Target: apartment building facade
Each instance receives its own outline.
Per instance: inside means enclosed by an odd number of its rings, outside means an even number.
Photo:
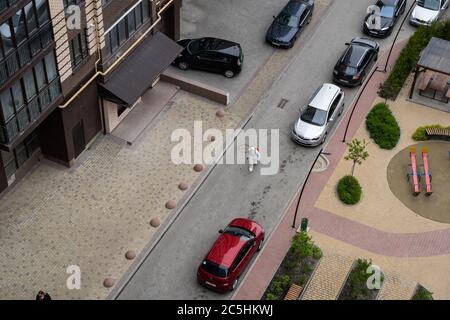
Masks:
[[[179,39],[179,19],[181,0],[0,0],[0,194],[18,181],[44,157],[70,167],[86,147],[98,134],[111,132],[129,112],[142,95],[158,81],[159,76],[182,49],[174,41]]]

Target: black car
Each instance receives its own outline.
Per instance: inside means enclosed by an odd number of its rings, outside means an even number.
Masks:
[[[190,69],[188,68],[203,70],[211,72],[223,74],[225,77],[232,78],[241,71],[243,60],[243,52],[241,46],[237,43],[221,39],[209,37],[203,37],[205,38],[179,40],[177,43],[185,48],[172,63],[183,70]]]
[[[298,35],[305,25],[309,24],[311,20],[314,7],[314,0],[290,0],[280,13],[274,19],[266,34],[266,41],[275,46],[286,48],[292,48],[298,36]]]
[[[374,6],[369,7],[368,13],[365,18],[363,28],[365,34],[376,37],[386,37],[391,34],[398,19],[405,11],[407,0],[378,0]]]
[[[353,39],[350,43],[345,43],[348,47],[336,64],[334,68],[334,81],[346,86],[357,86],[362,84],[365,77],[377,59],[379,50],[379,44],[366,38],[358,38]]]

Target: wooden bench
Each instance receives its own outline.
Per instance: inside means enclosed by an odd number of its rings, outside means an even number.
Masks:
[[[284,296],[284,300],[298,300],[302,290],[302,287],[298,285],[294,284],[292,284],[289,289],[285,297]]]
[[[450,139],[450,129],[442,128],[427,128],[426,131],[427,136],[430,137],[435,137],[443,139],[448,140]]]

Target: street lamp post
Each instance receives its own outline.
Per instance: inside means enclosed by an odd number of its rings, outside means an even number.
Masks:
[[[316,157],[309,171],[301,190],[298,201],[296,207],[292,228],[296,229],[296,221],[300,203],[305,187],[308,181],[310,175],[318,159],[322,154],[326,155],[330,155],[330,153],[324,152],[323,153],[323,148],[322,148]]]

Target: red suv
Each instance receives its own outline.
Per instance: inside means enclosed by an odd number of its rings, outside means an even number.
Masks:
[[[223,230],[219,231],[220,235],[198,269],[197,276],[198,282],[202,285],[220,292],[225,292],[233,290],[237,287],[239,277],[242,273],[255,253],[261,249],[264,238],[264,229],[258,224],[251,220],[243,218],[236,218]]]

